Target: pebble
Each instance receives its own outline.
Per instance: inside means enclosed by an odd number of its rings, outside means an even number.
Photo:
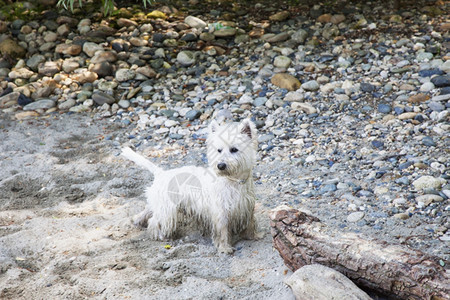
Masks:
[[[438,178],[431,176],[424,175],[426,176],[422,176],[414,181],[413,180],[413,185],[416,190],[422,190],[431,188],[436,189],[440,189],[442,185],[446,184],[446,180],[442,178]]]
[[[50,99],[41,99],[26,105],[23,108],[23,110],[28,111],[30,110],[47,109],[51,108],[55,106],[55,101]]]
[[[317,81],[313,80],[305,82],[301,86],[302,88],[307,91],[317,91],[319,88],[320,87]]]
[[[237,29],[235,28],[222,28],[218,30],[215,30],[213,33],[215,37],[224,38],[228,37],[232,37],[236,35],[237,31]]]
[[[106,103],[108,104],[112,104],[116,102],[115,98],[112,96],[103,92],[97,92],[93,94],[92,95],[92,100],[99,105],[102,105]]]
[[[417,196],[415,200],[418,202],[422,202],[426,206],[434,202],[439,202],[443,201],[443,197],[442,197],[438,195],[430,194],[427,194],[423,195]]]
[[[396,215],[395,213],[393,217],[398,219],[405,220],[409,219],[410,217],[408,213],[397,213]]]
[[[192,121],[200,117],[201,113],[199,110],[191,110],[186,113],[185,118],[190,121]]]
[[[432,137],[427,137],[429,136],[422,138],[422,143],[426,146],[431,147],[435,147],[436,145],[436,144],[433,139]]]
[[[412,118],[416,117],[417,113],[413,112],[408,112],[404,113],[401,113],[398,117],[399,120],[403,120],[414,119]]]
[[[274,66],[278,68],[288,68],[291,63],[291,59],[289,57],[283,56],[276,56],[274,60]]]
[[[386,104],[380,103],[377,108],[378,112],[385,114],[391,113],[392,109],[390,105]]]
[[[97,51],[103,51],[103,47],[95,43],[91,42],[88,42],[84,43],[82,48],[83,52],[87,54],[89,57],[93,57]]]
[[[347,218],[347,222],[352,223],[358,222],[360,220],[364,218],[365,214],[364,212],[360,211],[356,212],[354,212],[348,215]]]
[[[431,79],[431,83],[432,83],[437,87],[445,87],[450,86],[450,75],[446,75],[444,76],[436,76]]]
[[[118,69],[116,72],[115,77],[117,81],[122,82],[131,80],[135,78],[136,74],[137,73],[133,70],[129,69],[122,68],[124,69]]]
[[[195,63],[195,56],[193,52],[189,51],[181,51],[177,56],[177,61],[183,66],[189,66]]]
[[[200,28],[198,29],[204,28],[207,26],[206,22],[205,22],[199,18],[198,18],[194,16],[187,16],[184,21],[186,24],[193,28]]]
[[[423,84],[422,84],[420,88],[420,91],[423,92],[428,92],[432,91],[435,87],[435,85],[431,82],[427,82]]]
[[[58,108],[63,111],[68,110],[72,107],[76,105],[76,101],[73,99],[69,99],[65,101],[59,104],[58,103]]]
[[[18,99],[20,95],[20,93],[18,92],[11,92],[13,93],[9,93],[0,97],[0,107],[2,107],[8,103],[12,102],[16,102],[16,104]]]
[[[271,79],[271,83],[281,88],[288,89],[286,90],[293,91],[299,89],[301,85],[300,81],[298,79],[291,75],[286,73],[279,73],[274,75]]]
[[[20,112],[15,114],[15,118],[18,120],[22,120],[32,118],[37,117],[40,115],[36,112],[34,111],[26,111],[24,112]]]
[[[413,95],[409,97],[408,101],[412,103],[419,103],[424,102],[430,99],[430,96],[427,95],[422,93],[418,93],[420,94]]]

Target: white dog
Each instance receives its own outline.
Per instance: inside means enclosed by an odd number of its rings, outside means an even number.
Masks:
[[[252,169],[256,161],[257,139],[256,129],[253,123],[247,119],[239,123],[233,123],[221,126],[214,120],[210,125],[207,141],[209,168],[189,166],[168,170],[163,170],[129,148],[122,149],[122,155],[139,165],[145,167],[153,173],[155,177],[153,185],[147,188],[146,193],[148,204],[145,210],[135,218],[135,224],[148,228],[149,233],[153,239],[162,239],[172,237],[181,221],[195,222],[212,234],[214,244],[221,253],[232,253],[232,235],[237,234],[246,239],[256,239],[260,237],[257,232],[254,214],[255,196],[252,174]]]

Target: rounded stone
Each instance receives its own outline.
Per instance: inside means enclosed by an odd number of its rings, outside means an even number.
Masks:
[[[90,83],[94,82],[98,77],[99,76],[95,73],[90,71],[87,71],[82,73],[76,74],[73,77],[72,76],[73,80],[77,81],[82,84],[90,82],[88,83]]]
[[[58,63],[53,61],[48,61],[38,67],[38,71],[40,75],[49,76],[51,77],[60,71],[60,67]]]
[[[274,66],[278,68],[288,68],[291,63],[291,59],[289,57],[283,56],[276,56],[274,60]]]
[[[215,37],[222,37],[222,38],[235,36],[237,29],[235,28],[222,28],[220,29],[213,32],[213,33]]]
[[[38,67],[39,64],[45,62],[45,60],[46,60],[44,56],[39,54],[36,54],[34,55],[28,59],[26,63],[29,68],[36,71]]]
[[[103,47],[95,43],[91,42],[87,42],[83,44],[83,48],[82,48],[84,53],[86,53],[89,57],[93,57],[97,51],[102,51],[103,49]]]
[[[177,61],[183,66],[189,66],[195,63],[196,60],[195,57],[194,53],[190,51],[182,51],[178,53],[177,57]]]
[[[76,101],[73,99],[69,99],[59,104],[58,107],[61,110],[68,110],[72,107],[76,105]]]
[[[315,91],[319,89],[320,87],[317,81],[313,80],[309,81],[308,81],[302,84],[302,88],[307,91]]]
[[[120,82],[122,82],[134,79],[136,75],[136,72],[133,70],[122,68],[124,69],[119,69],[116,71],[115,78]]]
[[[112,104],[116,102],[115,98],[112,96],[103,92],[97,92],[92,95],[92,100],[99,105],[102,105],[106,103],[108,104]]]
[[[200,117],[201,113],[199,110],[191,110],[186,113],[185,118],[189,120],[190,121],[192,121]]]
[[[27,111],[41,109],[47,109],[51,108],[55,106],[55,101],[50,99],[41,99],[43,100],[39,100],[26,105],[23,108],[23,110]]]
[[[423,84],[422,84],[420,88],[420,91],[423,92],[428,92],[434,89],[435,87],[433,83],[431,82],[427,82]]]
[[[437,76],[432,78],[431,81],[436,87],[445,87],[450,86],[450,75],[447,75],[443,76]]]
[[[82,50],[82,46],[81,45],[73,44],[58,44],[55,49],[55,52],[65,54],[65,55],[76,56],[80,54]]]
[[[391,112],[392,110],[391,106],[387,104],[380,103],[377,108],[378,112],[385,114],[387,114]]]
[[[364,212],[360,211],[356,212],[354,212],[347,216],[347,222],[352,223],[354,223],[364,218],[365,214]]]
[[[184,21],[186,24],[193,28],[205,28],[207,24],[202,20],[196,17],[192,16],[187,16]]]
[[[290,91],[294,91],[300,88],[301,84],[299,80],[293,76],[289,74],[285,73],[278,73],[273,76],[272,75],[271,82],[272,84],[281,88],[284,88]]]
[[[433,189],[440,189],[445,183],[446,185],[446,180],[444,179],[426,175],[421,177],[417,179],[412,183],[415,188],[415,189],[420,190],[432,188]]]

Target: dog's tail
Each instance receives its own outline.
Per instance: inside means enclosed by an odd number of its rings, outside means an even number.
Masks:
[[[146,168],[155,175],[163,171],[160,167],[157,166],[141,155],[135,152],[130,148],[128,147],[124,147],[121,154],[128,159],[134,162],[138,165]]]

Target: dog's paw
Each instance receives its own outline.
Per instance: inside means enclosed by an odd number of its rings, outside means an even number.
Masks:
[[[232,254],[233,253],[235,249],[233,247],[229,246],[222,246],[218,247],[218,249],[219,253],[230,254]]]

